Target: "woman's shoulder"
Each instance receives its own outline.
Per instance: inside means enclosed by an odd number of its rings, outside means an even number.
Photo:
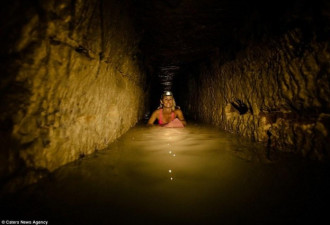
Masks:
[[[178,108],[173,111],[176,113],[182,113],[181,109],[179,108]]]
[[[156,114],[160,114],[158,113],[163,109],[159,108],[161,109],[157,109],[152,113]]]

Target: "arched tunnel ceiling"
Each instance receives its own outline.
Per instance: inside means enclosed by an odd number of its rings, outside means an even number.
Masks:
[[[283,29],[282,25],[308,9],[313,3],[307,0],[303,1],[285,1],[281,0],[273,1],[260,1],[254,0],[250,1],[236,0],[134,0],[137,24],[137,30],[142,33],[142,39],[140,45],[141,50],[148,64],[152,66],[155,73],[161,77],[163,83],[169,82],[180,67],[180,65],[193,63],[209,56],[216,51],[226,55],[225,51],[232,53],[242,48],[252,39],[255,41],[267,33],[274,33],[279,32]]]

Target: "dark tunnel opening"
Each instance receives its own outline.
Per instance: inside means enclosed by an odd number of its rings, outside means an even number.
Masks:
[[[13,192],[37,182],[62,167],[105,149],[139,124],[145,125],[153,112],[159,106],[161,94],[165,91],[171,91],[188,124],[205,124],[216,127],[225,132],[265,147],[268,157],[271,152],[282,153],[291,153],[296,157],[323,163],[329,163],[330,91],[329,85],[330,61],[330,4],[327,0],[252,1],[234,0],[145,0],[38,1],[28,1],[14,0],[2,5],[0,25],[0,67],[2,71],[0,87],[0,193]]]

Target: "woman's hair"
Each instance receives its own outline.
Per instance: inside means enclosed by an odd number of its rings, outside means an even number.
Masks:
[[[161,101],[160,105],[157,109],[163,108],[163,106],[162,102],[164,97],[168,96],[172,96],[173,100],[172,112],[173,111],[175,111],[176,107],[176,103],[173,95],[172,92],[168,91],[165,91],[161,96],[160,102]]]

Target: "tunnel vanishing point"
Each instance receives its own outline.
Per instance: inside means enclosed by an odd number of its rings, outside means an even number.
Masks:
[[[0,91],[1,107],[0,116],[1,124],[0,181],[3,189],[14,190],[18,187],[33,183],[61,166],[104,148],[134,126],[158,106],[161,90],[172,90],[188,121],[195,120],[214,125],[227,131],[261,143],[277,151],[292,152],[314,160],[329,161],[330,90],[329,85],[330,59],[330,1],[303,1],[183,0],[71,0],[25,1],[13,0],[1,4],[1,82]]]

